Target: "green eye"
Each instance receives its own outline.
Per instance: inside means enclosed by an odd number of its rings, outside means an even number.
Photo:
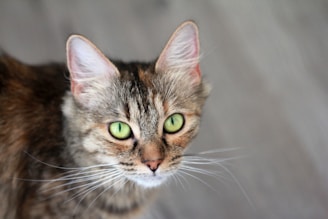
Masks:
[[[124,140],[130,137],[131,137],[132,131],[131,133],[131,128],[126,123],[122,122],[114,122],[109,125],[109,131],[111,135],[115,138],[120,140]]]
[[[175,133],[181,130],[184,124],[184,118],[181,114],[177,113],[170,116],[165,120],[164,125],[164,131],[171,134]]]

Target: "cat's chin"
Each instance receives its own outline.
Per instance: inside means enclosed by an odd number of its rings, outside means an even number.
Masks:
[[[139,176],[127,177],[132,181],[136,183],[136,184],[145,188],[153,188],[158,187],[164,183],[167,179],[168,178],[167,176],[151,175],[143,175]]]

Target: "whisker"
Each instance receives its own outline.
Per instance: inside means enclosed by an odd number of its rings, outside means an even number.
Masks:
[[[187,172],[181,169],[179,171],[184,174],[188,175],[189,177],[193,178],[202,183],[215,192],[217,193],[219,192],[206,182],[198,177]]]
[[[220,165],[222,169],[226,171],[232,178],[239,188],[243,194],[247,201],[254,210],[255,208],[255,206],[246,192],[246,191],[239,181],[236,177],[227,167],[222,164],[217,164]]]
[[[61,191],[54,194],[47,198],[49,198],[49,199],[65,193],[78,189],[79,189],[90,186],[91,185],[95,184],[99,182],[99,180],[89,183],[80,185],[66,189]],[[65,201],[65,203],[67,202],[69,201]],[[70,198],[69,202],[71,200]]]
[[[32,155],[26,151],[23,152],[28,155],[30,157],[38,162],[48,166],[51,167],[59,169],[68,170],[74,170],[79,168],[74,168],[62,167],[47,163],[40,160]]]
[[[19,178],[15,178],[16,180],[20,180],[30,182],[43,182],[52,183],[60,181],[69,181],[69,180],[82,178],[85,176],[78,176],[81,175],[85,175],[89,173],[91,173],[95,171],[109,171],[104,169],[105,170],[95,170],[87,171],[83,172],[83,170],[71,170],[67,172],[64,172],[61,174],[58,175],[65,175],[63,176],[51,179],[31,179]],[[66,174],[70,172],[74,174]],[[87,176],[86,176],[85,177],[89,177]]]
[[[199,174],[203,174],[204,175],[209,176],[217,180],[226,185],[228,184],[223,180],[230,180],[224,176],[221,171],[213,170],[207,170],[199,168],[188,166],[184,166],[180,167],[186,171],[194,172]]]
[[[181,177],[181,178],[190,189],[191,187],[190,182],[186,179],[184,175],[178,172],[177,176],[180,177]]]
[[[183,180],[183,175],[177,172],[174,176],[173,174],[172,177],[174,180],[177,186],[179,183],[185,192],[186,190],[185,185],[184,185],[179,177],[181,177]]]
[[[117,178],[121,177],[121,174],[123,173],[118,172],[113,175],[109,176],[107,176],[101,179],[91,183],[83,186],[84,187],[86,187],[91,187],[89,188],[83,191],[76,194],[70,199],[67,202],[72,200],[78,197],[83,195],[83,196],[79,203],[91,192],[95,190],[101,186],[106,184],[117,179]],[[97,184],[96,186],[92,185]],[[91,186],[89,185],[94,186],[92,188]]]
[[[26,151],[23,152],[25,153],[30,157],[40,163],[53,168],[65,170],[83,170],[92,168],[101,167],[106,167],[118,165],[118,163],[112,164],[99,164],[90,166],[82,167],[63,167],[51,164],[45,162],[40,160],[32,155]]]
[[[97,176],[101,175],[105,175],[103,174],[109,172],[105,170],[99,170],[95,173],[97,174],[87,175],[84,174],[88,174],[92,173],[93,172],[82,173],[85,175],[77,177],[70,176],[66,177],[64,177],[61,179],[54,179],[54,180],[49,182],[46,184],[45,185],[60,181],[69,181],[66,183],[64,183],[60,185],[56,186],[44,191],[49,191],[57,189],[63,187],[87,181],[91,181],[89,180],[100,178]]]
[[[219,175],[222,172],[212,171],[212,172],[208,170],[203,169],[190,166],[186,166],[184,165],[180,168],[188,171],[190,171],[198,173],[210,176],[214,176],[214,177]]]
[[[125,187],[124,186],[127,182],[128,181],[124,178],[122,178],[116,182],[112,185],[105,189],[99,194],[96,197],[89,205],[88,208],[90,208],[99,197],[113,187],[115,184],[120,183],[122,182],[120,181],[123,181],[122,184],[121,188]],[[119,190],[119,189],[114,193],[111,195],[114,196]],[[123,177],[123,174],[122,175]]]
[[[67,180],[83,178],[88,177],[89,175],[90,174],[102,172],[107,172],[110,170],[106,169],[95,169],[97,170],[81,171],[77,172],[79,173],[69,174],[65,176],[57,179],[60,180]],[[88,175],[86,175],[87,173]],[[57,180],[56,178],[55,180]]]
[[[94,186],[82,192],[73,198],[74,199],[79,196],[83,195],[83,196],[79,201],[74,211],[76,211],[78,207],[79,207],[81,203],[89,193],[101,187],[101,186],[111,182],[112,181],[116,180],[117,179],[124,175],[121,173],[119,174],[117,174],[113,179],[112,177],[108,177],[104,178],[101,184]],[[115,182],[98,195],[97,196],[92,202],[93,203],[89,204],[88,208],[93,204],[95,200],[99,198],[104,192],[109,190],[110,189],[116,184],[121,181],[121,179]]]
[[[81,189],[92,186],[92,185],[96,184],[100,181],[101,183],[101,180],[97,180],[95,179],[101,179],[103,176],[110,177],[113,175],[109,176],[108,175],[108,171],[104,171],[102,175],[95,177],[96,176],[91,176],[87,179],[83,181],[86,182],[91,180],[92,182],[80,185],[75,186],[61,191],[54,194],[47,198],[48,199],[52,198],[57,196],[74,190]],[[68,186],[73,184],[82,183],[80,182],[74,182],[74,180],[73,179],[72,183],[69,182],[63,185],[58,185],[57,188],[62,188],[60,187]],[[55,189],[49,189],[49,191],[53,190]],[[48,190],[44,190],[45,192]],[[93,180],[95,180],[97,181],[93,181],[92,181]],[[69,202],[71,200],[70,198]],[[65,203],[67,202],[66,200]]]
[[[241,191],[243,195],[252,208],[255,208],[253,203],[248,195],[246,191],[237,178],[225,165],[230,163],[226,162],[238,159],[243,158],[248,155],[243,155],[226,158],[218,158],[206,157],[217,153],[234,151],[241,148],[228,148],[226,149],[216,149],[202,152],[193,154],[184,154],[182,157],[180,172],[185,174],[199,181],[215,191],[212,186],[211,186],[203,180],[198,177],[188,173],[188,171],[213,177],[221,182],[226,183],[222,179],[228,180],[222,176],[222,171],[215,171],[211,168],[216,167],[214,166],[221,168],[224,172],[228,174],[232,180],[238,187]],[[200,168],[194,166],[199,165],[203,167],[209,167],[208,169]]]
[[[213,164],[220,163],[228,161],[240,159],[245,157],[247,155],[238,155],[240,156],[236,156],[228,158],[208,158],[199,156],[185,157],[184,158],[182,161],[183,162],[195,162],[195,164]]]
[[[68,202],[71,201],[80,196],[82,196],[78,202],[75,208],[74,209],[74,214],[77,211],[81,203],[89,193],[99,188],[100,188],[100,187],[103,183],[104,182],[105,182],[107,178],[106,177],[102,179],[99,182],[103,182],[98,184],[98,181],[97,183],[92,183],[90,186],[90,184],[86,187],[90,187],[82,191],[77,193],[70,199],[64,202]]]
[[[179,182],[177,178],[179,177],[175,176],[178,174],[175,174],[170,177],[174,182],[177,187],[179,183],[180,183],[180,184],[183,188],[184,190],[184,188],[179,178]]]
[[[191,156],[204,155],[211,154],[220,153],[234,151],[242,149],[239,147],[235,147],[233,148],[224,148],[209,150],[196,153],[187,153],[182,155],[183,157],[187,156]]]

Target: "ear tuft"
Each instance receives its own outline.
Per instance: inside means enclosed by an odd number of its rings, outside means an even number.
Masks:
[[[156,63],[155,70],[158,72],[171,72],[172,74],[175,72],[182,72],[190,75],[192,80],[197,83],[199,83],[201,79],[201,75],[199,67],[199,44],[198,29],[196,24],[191,21],[187,21],[180,25],[172,35],[158,59]]]

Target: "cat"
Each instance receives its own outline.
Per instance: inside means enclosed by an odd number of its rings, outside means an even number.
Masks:
[[[148,63],[134,62],[126,63],[109,59],[87,39],[80,35],[70,35],[66,46],[67,64],[57,63],[35,66],[26,65],[6,54],[0,55],[0,195],[1,199],[0,218],[12,219],[51,218],[135,218],[151,202],[159,187],[178,171],[188,145],[198,132],[202,109],[209,92],[209,87],[202,77],[199,65],[199,47],[198,26],[192,21],[186,21],[177,28],[156,60]]]

